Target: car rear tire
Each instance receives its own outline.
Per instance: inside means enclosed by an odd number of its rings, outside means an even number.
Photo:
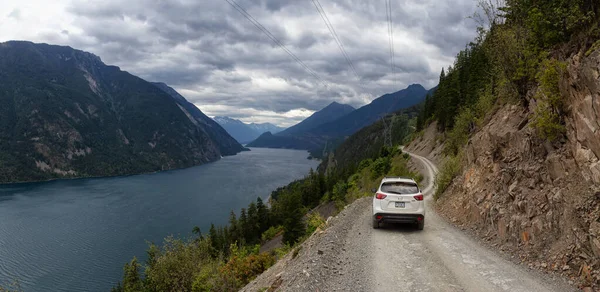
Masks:
[[[375,219],[372,219],[373,229],[378,229],[380,227],[380,223]]]
[[[417,229],[419,230],[423,230],[424,228],[425,219],[422,220],[417,223]]]

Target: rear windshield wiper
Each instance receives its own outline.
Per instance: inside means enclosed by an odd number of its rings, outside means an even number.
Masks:
[[[389,193],[397,194],[401,195],[404,193],[393,191],[386,191]]]

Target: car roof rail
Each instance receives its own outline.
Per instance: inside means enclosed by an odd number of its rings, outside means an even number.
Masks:
[[[386,179],[405,179],[412,180],[414,179],[410,177],[396,176],[387,176],[383,178]]]

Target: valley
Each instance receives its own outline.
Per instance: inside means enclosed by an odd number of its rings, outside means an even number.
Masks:
[[[597,0],[563,0],[393,1],[350,3],[346,1],[221,1],[97,2],[59,0],[48,10],[30,0],[8,0],[0,14],[0,246],[0,292],[45,291],[176,292],[239,291],[600,291],[600,7]],[[412,222],[417,229],[389,222]]]

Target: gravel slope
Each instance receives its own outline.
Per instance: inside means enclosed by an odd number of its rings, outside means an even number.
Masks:
[[[374,231],[371,226],[371,198],[363,198],[346,207],[339,215],[328,222],[328,228],[324,231],[318,231],[302,245],[296,257],[291,253],[247,286],[241,291],[256,291],[268,288],[279,291],[571,291],[575,289],[564,284],[562,280],[552,279],[547,275],[542,275],[513,263],[502,256],[488,249],[439,217],[431,207],[433,186],[432,179],[437,171],[436,166],[423,157],[413,154],[413,159],[424,165],[423,171],[427,178],[427,185],[424,191],[428,208],[426,218],[425,230],[419,232],[410,226],[388,226]]]

